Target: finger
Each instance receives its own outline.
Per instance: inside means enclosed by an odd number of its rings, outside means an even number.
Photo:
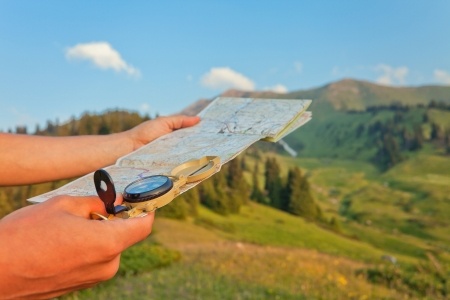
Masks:
[[[58,209],[63,208],[67,211],[74,215],[83,217],[90,218],[90,213],[95,212],[99,213],[104,215],[107,214],[104,204],[99,197],[95,196],[66,196],[60,196],[47,200],[45,204]]]
[[[145,216],[127,219],[115,219],[107,223],[109,226],[113,227],[115,239],[115,243],[119,246],[119,250],[120,252],[124,250],[134,244],[145,239],[151,232],[154,219],[154,211]]]
[[[171,129],[175,130],[178,129],[188,127],[195,125],[200,122],[200,117],[196,116],[174,115],[176,116],[167,117],[165,120]]]
[[[121,193],[117,193],[115,203],[114,201],[114,206],[121,205],[123,202],[123,194]]]
[[[200,117],[196,116],[191,116],[193,117],[185,117],[182,121],[182,123],[181,128],[190,127],[195,125],[200,122]]]

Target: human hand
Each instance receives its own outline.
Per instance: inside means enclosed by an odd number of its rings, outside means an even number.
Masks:
[[[154,217],[153,213],[141,218],[125,219],[116,219],[109,221],[90,220],[90,212],[96,212],[107,215],[102,201],[97,197],[80,197],[62,196],[53,198],[45,202],[20,209],[0,220],[0,299],[21,298],[52,298],[73,291],[90,287],[100,282],[112,278],[118,270],[121,252],[128,247],[145,238],[150,234]],[[118,196],[117,204],[122,203],[122,198]]]
[[[195,116],[175,115],[177,116],[159,117],[156,119],[145,122],[127,131],[122,133],[125,134],[131,139],[135,150],[147,144],[157,138],[161,136],[169,133],[175,130],[196,125],[200,120],[199,116]]]

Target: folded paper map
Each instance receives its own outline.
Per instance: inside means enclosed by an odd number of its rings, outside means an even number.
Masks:
[[[114,181],[117,192],[122,192],[128,184],[138,179],[148,176],[162,174],[169,174],[172,169],[187,161],[205,156],[220,156],[221,166],[230,160],[254,143],[260,140],[275,142],[279,140],[304,124],[311,119],[311,113],[306,111],[312,100],[261,99],[251,98],[237,98],[219,97],[208,105],[199,115],[202,121],[195,126],[178,130],[157,139],[143,147],[119,159],[115,165],[104,168],[110,175]],[[87,196],[97,194],[93,182],[93,172],[72,182],[60,188],[42,195],[31,198],[30,202],[42,202],[57,195]],[[194,182],[184,186],[180,193],[187,191],[200,182]]]

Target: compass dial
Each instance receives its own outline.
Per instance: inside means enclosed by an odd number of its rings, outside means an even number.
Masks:
[[[161,175],[157,175],[153,176],[145,177],[130,184],[125,188],[124,193],[124,199],[129,202],[141,202],[153,199],[163,195],[169,191],[170,191],[173,186],[172,182],[167,176]]]

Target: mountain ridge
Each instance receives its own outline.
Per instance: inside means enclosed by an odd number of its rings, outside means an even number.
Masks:
[[[314,110],[318,109],[328,111],[330,108],[335,111],[364,111],[369,107],[395,105],[411,106],[426,105],[433,101],[450,104],[450,86],[431,85],[417,86],[391,86],[381,85],[367,81],[347,78],[333,82],[314,88],[302,90],[298,90],[283,94],[267,91],[244,91],[233,89],[228,90],[217,96],[222,97],[239,97],[272,98],[299,99],[310,99],[314,101],[309,109]],[[181,111],[182,114],[194,115],[202,109],[214,99],[200,99]]]

